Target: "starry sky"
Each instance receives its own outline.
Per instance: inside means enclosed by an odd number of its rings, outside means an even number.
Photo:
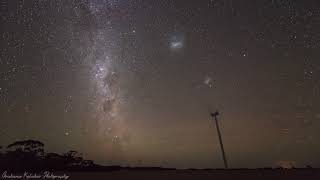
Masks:
[[[0,142],[3,147],[16,140],[35,139],[44,142],[47,151],[54,152],[79,151],[86,158],[105,165],[154,166],[185,168],[221,168],[223,164],[216,128],[209,112],[217,110],[222,114],[218,117],[228,161],[230,167],[257,167],[293,165],[300,168],[309,165],[320,167],[319,155],[320,143],[320,2],[316,0],[245,0],[241,1],[227,0],[83,0],[0,0]]]

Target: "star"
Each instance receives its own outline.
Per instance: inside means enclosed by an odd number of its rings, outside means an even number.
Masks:
[[[203,82],[204,84],[211,88],[213,87],[213,85],[212,78],[207,76],[207,78],[206,76]]]

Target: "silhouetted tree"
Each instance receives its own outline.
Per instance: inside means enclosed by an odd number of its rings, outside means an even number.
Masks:
[[[69,151],[63,154],[51,153],[45,153],[44,149],[44,145],[42,142],[33,140],[25,140],[23,141],[18,141],[8,145],[6,151],[7,152],[3,154],[0,150],[0,168],[22,170],[30,169],[39,170],[66,170],[64,169],[73,170],[81,170],[96,167],[93,161],[89,160],[84,160],[81,156],[81,154],[76,151]],[[0,148],[1,151],[1,145]]]
[[[44,155],[44,148],[43,150],[44,145],[42,142],[33,140],[26,140],[24,141],[18,141],[8,145],[7,147],[7,151],[5,161],[6,161],[8,166],[20,169],[23,168],[38,168],[42,166],[42,162]]]
[[[76,151],[72,151],[72,150],[64,154],[63,155],[65,162],[65,163],[68,167],[75,166],[80,166],[82,161],[83,161],[83,157],[82,159],[81,154]]]
[[[93,167],[94,166],[94,162],[91,160],[83,160],[81,163],[81,167]]]
[[[44,154],[44,144],[42,142],[33,140],[26,140],[24,141],[17,141],[13,143],[8,145],[7,148],[9,152],[19,151],[20,152],[29,153],[35,156],[43,156]]]

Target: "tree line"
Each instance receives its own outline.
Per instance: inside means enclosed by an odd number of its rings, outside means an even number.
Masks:
[[[47,152],[45,152],[43,143],[39,141],[35,140],[25,140],[21,141],[17,141],[8,145],[8,146],[4,148],[0,146],[0,169],[9,170],[52,170],[50,171],[59,170],[71,170],[94,169],[100,167],[91,160],[85,160],[79,152],[72,150],[62,154]]]

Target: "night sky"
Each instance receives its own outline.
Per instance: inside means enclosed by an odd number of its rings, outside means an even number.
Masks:
[[[257,167],[293,165],[297,167],[311,166],[320,168],[320,2],[316,0],[193,0],[43,0],[1,0],[0,40],[0,143],[3,147],[17,140],[32,139],[43,141],[47,151],[54,152],[79,151],[86,158],[105,165],[156,166],[184,168],[221,168],[223,163],[215,124],[209,112],[218,110],[221,114],[218,118],[230,167]]]

